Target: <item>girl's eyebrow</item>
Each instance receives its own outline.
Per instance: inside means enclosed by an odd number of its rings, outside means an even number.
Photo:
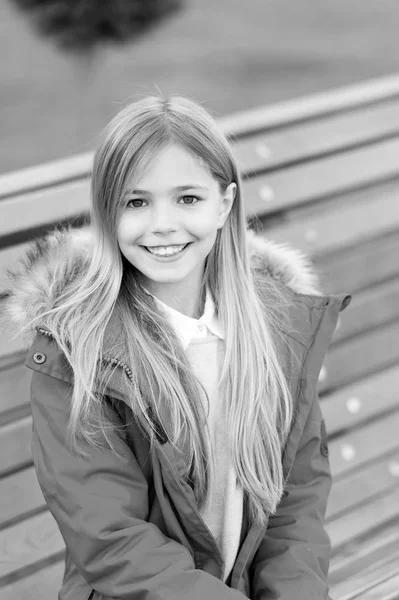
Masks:
[[[189,184],[191,185],[186,185],[178,186],[169,190],[169,194],[170,193],[177,191],[183,191],[191,189],[199,189],[208,190],[210,189],[205,186],[203,186],[199,184]],[[135,189],[132,191],[127,193],[136,194],[151,194],[151,192],[145,190],[139,189]]]

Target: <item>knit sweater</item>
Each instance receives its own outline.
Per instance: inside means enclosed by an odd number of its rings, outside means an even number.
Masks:
[[[237,480],[235,471],[228,450],[228,437],[225,400],[219,392],[217,383],[224,355],[224,336],[215,314],[213,300],[208,288],[207,292],[204,313],[200,319],[193,319],[169,307],[154,296],[156,302],[166,315],[180,338],[193,371],[206,390],[209,400],[209,415],[207,398],[202,393],[202,399],[209,428],[213,453],[216,458],[215,464],[216,470],[214,479],[210,484],[206,505],[200,512],[202,517],[220,549],[225,561],[223,580],[226,581],[231,571],[238,551],[243,512],[243,491]]]

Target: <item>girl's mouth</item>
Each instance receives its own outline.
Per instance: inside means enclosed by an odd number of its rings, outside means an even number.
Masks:
[[[146,251],[157,258],[166,259],[170,258],[175,257],[182,254],[192,243],[192,242],[182,245],[169,246],[161,247],[163,246],[157,247],[151,247],[142,246]]]

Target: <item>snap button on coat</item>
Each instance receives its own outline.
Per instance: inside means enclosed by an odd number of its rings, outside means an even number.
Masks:
[[[43,364],[46,360],[46,356],[44,353],[40,352],[35,352],[33,356],[33,361],[38,364]]]

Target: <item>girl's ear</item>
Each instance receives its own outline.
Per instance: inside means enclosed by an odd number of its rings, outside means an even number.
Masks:
[[[218,229],[222,228],[232,208],[236,194],[237,186],[235,182],[229,184],[220,200],[219,211],[217,222],[217,227]]]

